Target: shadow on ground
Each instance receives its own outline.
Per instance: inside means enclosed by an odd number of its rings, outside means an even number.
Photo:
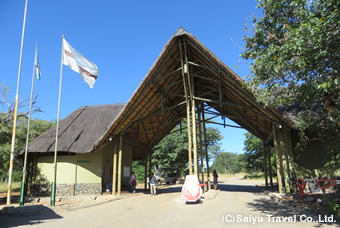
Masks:
[[[248,203],[249,207],[256,211],[260,211],[261,213],[275,217],[282,217],[286,218],[291,217],[296,217],[296,221],[306,222],[306,219],[309,218],[316,222],[322,219],[321,222],[317,223],[314,227],[322,227],[327,224],[337,224],[337,227],[340,227],[340,218],[334,218],[337,222],[325,222],[324,216],[330,217],[332,215],[321,214],[312,210],[305,205],[289,200],[280,200],[282,201],[272,199],[264,198],[260,198],[262,199],[257,199],[252,202]]]
[[[243,192],[258,193],[263,192],[263,188],[257,186],[251,185],[241,185],[223,184],[218,184],[218,189],[222,191],[239,192]],[[213,186],[212,187],[213,189]]]
[[[43,220],[61,219],[63,217],[57,214],[51,209],[48,207],[41,205],[31,205],[33,206],[13,207],[6,207],[1,210],[0,211],[0,227],[6,228],[9,227],[14,227],[24,225],[33,225],[45,222]]]

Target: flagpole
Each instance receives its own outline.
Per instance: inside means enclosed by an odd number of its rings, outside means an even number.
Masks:
[[[28,150],[29,134],[30,128],[31,114],[33,98],[34,85],[35,79],[34,81],[35,69],[35,60],[34,58],[33,69],[32,80],[31,93],[29,111],[29,116],[27,126],[26,144],[25,149],[24,163],[23,172],[23,176],[21,186],[20,196],[19,205],[22,206],[24,205],[24,196],[26,184],[26,174],[27,158]],[[37,55],[37,42],[36,45],[36,51],[35,55]],[[36,56],[35,57],[36,59]]]
[[[28,0],[26,0],[25,3],[24,17],[22,33],[21,45],[19,63],[18,77],[16,94],[15,103],[14,116],[13,123],[12,136],[11,147],[10,158],[9,171],[8,188],[7,201],[7,205],[11,205],[11,195],[12,181],[13,163],[14,157],[15,141],[16,131],[17,111],[18,107],[19,93],[20,79],[21,73],[22,57],[24,40],[24,36],[26,20],[27,4]]]
[[[55,206],[56,185],[56,181],[57,165],[57,159],[58,141],[58,137],[59,123],[60,105],[61,97],[62,79],[63,63],[63,59],[64,41],[64,35],[62,35],[62,50],[61,57],[60,76],[59,97],[58,100],[58,112],[57,116],[56,133],[55,147],[54,160],[54,180],[52,183],[52,187],[50,204],[51,206]]]

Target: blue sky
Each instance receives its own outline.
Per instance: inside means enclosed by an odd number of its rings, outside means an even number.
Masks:
[[[136,1],[70,0],[47,1],[43,0],[29,0],[27,14],[20,88],[19,95],[20,100],[29,99],[31,86],[32,69],[34,58],[35,43],[38,42],[38,50],[42,76],[41,81],[35,81],[35,94],[38,94],[38,104],[45,113],[34,114],[33,118],[52,120],[57,119],[57,110],[61,53],[62,35],[64,34],[67,41],[79,52],[98,66],[100,73],[93,89],[83,82],[78,74],[64,66],[60,118],[64,118],[80,106],[87,105],[122,103],[127,102],[144,77],[166,43],[180,25],[194,35],[218,57],[242,77],[250,73],[249,64],[239,57],[241,51],[238,45],[243,46],[242,38],[245,34],[244,29],[250,14],[260,15],[261,11],[256,8],[256,0],[224,1],[186,1],[182,0],[162,1],[156,0]],[[12,96],[14,101],[17,82],[22,26],[25,0],[0,0],[0,61],[2,70],[0,81],[13,91]],[[219,127],[224,137],[222,141],[222,149],[226,151],[242,153],[245,130]]]

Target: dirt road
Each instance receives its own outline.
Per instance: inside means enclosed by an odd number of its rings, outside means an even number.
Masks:
[[[272,227],[272,225],[280,227],[312,227],[318,225],[322,227],[336,227],[339,223],[322,223],[309,222],[310,219],[319,220],[319,215],[313,215],[308,210],[295,208],[274,201],[263,193],[262,189],[256,186],[256,184],[264,184],[260,181],[248,181],[237,178],[220,178],[219,189],[221,190],[214,199],[205,200],[203,204],[185,204],[180,193],[181,187],[177,186],[159,190],[157,196],[151,196],[150,194],[138,193],[131,197],[88,208],[79,209],[75,211],[59,211],[37,216],[0,216],[0,227],[12,227],[16,226],[25,227],[60,227],[131,227],[135,228],[140,227],[250,227]]]

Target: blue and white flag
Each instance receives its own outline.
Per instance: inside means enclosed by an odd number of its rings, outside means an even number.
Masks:
[[[38,56],[38,48],[36,43],[35,57],[34,64],[36,71],[37,79],[40,80],[41,76],[39,61]]]

